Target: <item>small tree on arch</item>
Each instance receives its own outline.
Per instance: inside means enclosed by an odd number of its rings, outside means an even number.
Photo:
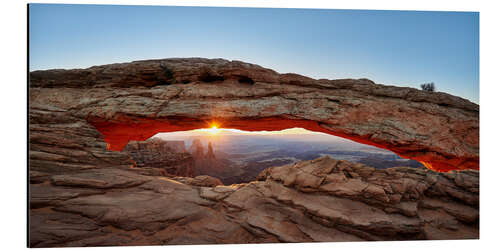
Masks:
[[[421,89],[425,91],[426,91],[434,92],[435,91],[435,87],[434,82],[430,82],[432,83],[425,83],[420,85]]]

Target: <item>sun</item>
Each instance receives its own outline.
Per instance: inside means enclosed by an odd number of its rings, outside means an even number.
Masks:
[[[215,136],[222,132],[222,131],[226,129],[218,128],[220,127],[218,123],[213,122],[209,124],[206,125],[208,125],[207,128],[198,129],[196,130],[202,132],[206,133],[211,136]]]
[[[214,125],[212,127],[206,130],[209,134],[214,135],[215,135],[221,132],[221,130],[216,127],[218,126]]]

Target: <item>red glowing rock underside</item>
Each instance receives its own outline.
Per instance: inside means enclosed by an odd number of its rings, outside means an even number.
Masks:
[[[379,143],[375,143],[366,138],[351,135],[338,132],[333,132],[320,126],[315,121],[301,120],[292,120],[272,118],[266,118],[254,120],[209,121],[205,121],[182,118],[184,119],[166,120],[156,120],[146,119],[139,121],[135,120],[121,123],[115,123],[103,121],[89,121],[103,136],[109,150],[120,151],[127,145],[129,141],[144,141],[158,133],[163,132],[167,132],[186,131],[196,129],[213,127],[211,126],[216,125],[220,128],[229,128],[247,131],[276,131],[298,127],[316,132],[320,132],[348,139],[356,142],[389,150],[405,158],[416,160],[420,162],[429,169],[440,172],[446,172],[451,170],[468,169],[479,169],[479,158],[471,160],[470,158],[466,159],[457,158],[447,159],[441,159],[424,154],[413,155],[413,152],[406,152],[399,148],[395,148],[388,144]]]

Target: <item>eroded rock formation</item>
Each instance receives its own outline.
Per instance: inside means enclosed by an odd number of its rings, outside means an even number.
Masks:
[[[250,183],[224,186],[210,177],[184,178],[172,178],[140,175],[130,169],[94,169],[75,174],[53,175],[48,182],[31,185],[31,224],[30,245],[34,247],[70,246],[239,243],[262,242],[291,242],[434,239],[477,239],[479,235],[478,172],[473,170],[445,173],[438,173],[427,169],[397,168],[378,170],[364,165],[324,158],[264,170],[258,180]]]
[[[185,149],[183,141],[167,141],[155,138],[141,142],[133,141],[129,142],[123,151],[131,156],[135,162],[135,166],[141,168],[153,168],[164,169],[169,174],[179,176],[193,177],[195,169],[195,160]]]
[[[207,155],[206,153],[205,158],[210,159],[215,159],[215,155],[213,149],[212,144],[210,141],[208,144]]]
[[[205,155],[203,146],[200,139],[194,139],[189,149],[189,151],[193,156],[196,159],[203,159]]]
[[[208,142],[206,151],[200,139],[194,139],[190,147],[189,151],[193,157],[194,161],[193,174],[194,176],[201,175],[205,175],[215,177],[219,179],[225,184],[232,184],[235,177],[242,173],[242,171],[240,167],[234,165],[230,160],[226,159],[220,159],[215,157],[214,150],[211,142]]]
[[[423,162],[429,168],[440,171],[455,169],[479,169],[479,106],[464,99],[444,93],[435,93],[409,88],[378,85],[367,79],[316,80],[295,74],[283,74],[248,63],[218,59],[179,59],[152,60],[97,66],[86,69],[34,71],[30,73],[30,87],[31,107],[39,112],[70,119],[75,123],[92,124],[102,135],[111,150],[122,150],[130,140],[144,140],[159,132],[180,131],[208,127],[212,123],[217,123],[219,127],[234,128],[251,131],[260,130],[278,130],[294,127],[302,127],[310,130],[323,132],[388,149],[402,156]],[[96,133],[92,127],[89,132]]]
[[[227,179],[239,174],[241,171],[237,166],[233,166],[229,160],[221,159],[216,159],[214,153],[211,142],[209,142],[206,154],[203,145],[199,139],[195,139],[190,148],[190,153],[186,152],[184,141],[168,141],[158,138],[152,138],[145,141],[130,141],[122,152],[131,156],[134,162],[133,171],[145,175],[175,177],[175,180],[192,185],[200,186],[199,183],[209,182],[222,185],[222,181],[216,178],[221,177],[228,185]],[[185,177],[195,177],[193,178],[183,178]]]

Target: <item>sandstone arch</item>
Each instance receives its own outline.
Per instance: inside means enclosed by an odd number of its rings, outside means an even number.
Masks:
[[[111,150],[121,150],[129,140],[144,140],[159,132],[179,131],[205,127],[212,122],[219,123],[221,127],[249,130],[278,130],[294,127],[299,127],[343,137],[359,142],[388,149],[404,157],[420,161],[433,170],[444,171],[455,169],[479,169],[479,106],[464,99],[444,93],[434,93],[408,88],[380,85],[366,79],[317,80],[294,74],[279,74],[272,70],[244,62],[213,59],[189,58],[140,61],[91,67],[87,69],[35,71],[30,73],[30,109],[39,110],[36,116],[39,123],[45,123],[46,116],[63,120],[72,119],[91,124],[100,132]]]

